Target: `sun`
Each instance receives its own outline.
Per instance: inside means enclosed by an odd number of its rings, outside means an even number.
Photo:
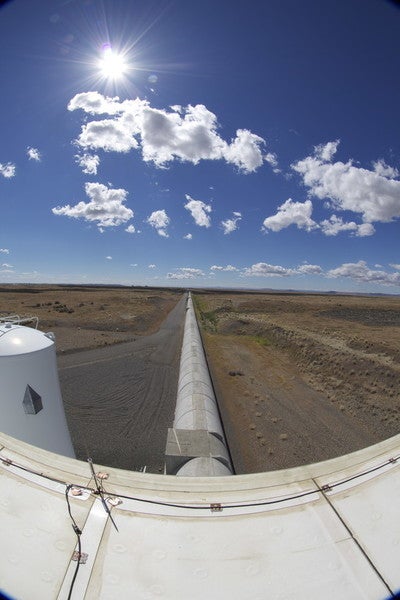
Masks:
[[[101,74],[105,79],[110,80],[117,80],[122,78],[126,73],[128,69],[128,66],[124,59],[123,55],[113,50],[110,44],[105,44],[102,49],[102,57],[99,62],[99,67]]]

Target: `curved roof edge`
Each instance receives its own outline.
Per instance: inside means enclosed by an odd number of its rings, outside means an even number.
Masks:
[[[384,600],[400,590],[400,533],[397,525],[400,521],[400,435],[365,449],[320,463],[274,472],[232,476],[195,478],[141,473],[93,465],[48,452],[0,433],[0,512],[4,534],[0,542],[1,556],[0,573],[3,589],[13,597],[41,600],[66,599],[72,591],[75,600],[97,600],[101,598],[151,598],[204,600],[204,598],[260,600],[267,596],[301,600]],[[81,546],[78,546],[71,519],[78,525]],[[77,548],[85,562],[77,572]]]
[[[392,456],[400,455],[400,433],[381,442],[345,455],[319,462],[287,469],[240,475],[229,477],[201,477],[195,478],[137,472],[97,464],[97,468],[108,473],[113,486],[131,487],[142,490],[153,490],[160,494],[164,491],[169,494],[184,492],[186,500],[191,492],[196,495],[199,491],[220,492],[245,492],[251,490],[291,484],[322,477],[329,477],[336,480],[361,473],[373,464],[378,464]],[[84,461],[63,456],[33,446],[0,432],[0,452],[7,451],[32,465],[39,464],[43,473],[58,475],[64,473],[70,477],[85,478],[89,475],[88,464]]]

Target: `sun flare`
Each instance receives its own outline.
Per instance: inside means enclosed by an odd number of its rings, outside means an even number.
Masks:
[[[103,48],[103,52],[101,60],[99,62],[99,68],[101,73],[104,78],[108,79],[117,80],[121,78],[127,71],[128,66],[124,59],[123,55],[117,52],[114,52],[111,46],[107,44]]]

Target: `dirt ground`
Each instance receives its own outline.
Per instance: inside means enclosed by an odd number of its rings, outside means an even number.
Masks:
[[[98,286],[26,285],[2,285],[0,289],[0,317],[9,314],[24,316],[37,316],[39,320],[39,329],[43,331],[52,331],[56,334],[57,353],[61,354],[86,349],[91,349],[121,342],[134,340],[136,335],[146,335],[156,332],[181,295],[182,291],[142,288]]]
[[[400,297],[282,294],[208,293],[194,295],[208,357],[235,466],[238,473],[284,468],[331,458],[372,444],[398,433],[400,420]]]
[[[197,292],[194,299],[227,437],[237,473],[255,472],[290,467],[326,459],[362,448],[398,433],[400,420],[400,297],[358,296],[281,293]],[[80,403],[76,390],[84,389],[79,381],[82,351],[93,349],[104,352],[122,341],[138,344],[137,370],[150,373],[162,359],[154,348],[148,358],[142,347],[146,336],[156,333],[182,295],[182,290],[93,286],[37,286],[3,285],[0,289],[0,313],[39,316],[39,330],[55,332],[62,377],[64,387],[69,385],[73,397]],[[160,455],[160,448],[151,449],[151,439],[144,434],[149,453]],[[164,366],[172,390],[172,368],[169,364]],[[137,455],[128,459],[146,465],[146,457]],[[87,411],[88,428],[93,418],[93,407]],[[70,360],[76,361],[77,376],[72,377],[73,372]],[[66,402],[67,413],[72,413],[72,400]],[[91,373],[91,381],[100,380],[99,375]],[[111,348],[108,361],[112,361],[115,353]],[[100,375],[103,369],[103,357],[99,363]],[[143,391],[148,387],[143,374]],[[166,431],[159,431],[158,436],[166,437]],[[134,356],[136,351],[133,347],[129,352]],[[101,392],[105,397],[108,393],[106,388]],[[107,465],[107,456],[100,457]]]

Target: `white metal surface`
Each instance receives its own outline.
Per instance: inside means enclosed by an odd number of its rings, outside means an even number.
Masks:
[[[400,501],[400,435],[372,447],[331,461],[283,471],[241,476],[194,478],[144,474],[96,466],[110,475],[104,482],[105,497],[117,495],[123,502],[111,510],[119,531],[114,529],[96,494],[85,495],[84,499],[71,498],[71,512],[82,530],[82,552],[89,553],[88,562],[80,567],[71,599],[137,599],[200,600],[263,600],[271,598],[301,600],[325,599],[356,600],[384,600],[400,588]],[[69,592],[72,572],[77,564],[70,560],[76,543],[64,495],[66,483],[95,487],[88,464],[39,450],[0,433],[0,589],[21,600],[52,600]],[[39,486],[40,473],[56,479],[56,484],[45,478]]]
[[[220,439],[224,439],[223,431],[213,389],[208,370],[190,294],[187,301],[187,307],[184,334],[181,357],[176,409],[174,423],[174,429],[204,429],[217,435]]]
[[[15,355],[20,355],[28,353],[36,352],[54,345],[54,342],[43,333],[38,330],[8,322],[9,323],[0,324],[0,357],[7,357]]]
[[[0,326],[0,352],[1,414],[0,428],[3,432],[22,440],[48,450],[69,456],[75,456],[65,416],[59,383],[54,340],[42,332],[28,327],[5,324]],[[39,399],[38,403],[41,408],[37,414],[27,414],[24,404],[27,395]]]
[[[167,473],[194,477],[199,476],[210,476],[225,475],[232,472],[232,467],[212,383],[208,369],[190,292],[188,295],[179,373],[177,397],[173,428],[168,431],[166,454],[166,469]],[[218,439],[218,444],[223,447],[223,452],[215,448],[216,444],[212,442]],[[204,435],[208,436],[206,444]],[[187,432],[184,437],[181,432]],[[183,436],[185,442],[182,447]]]

